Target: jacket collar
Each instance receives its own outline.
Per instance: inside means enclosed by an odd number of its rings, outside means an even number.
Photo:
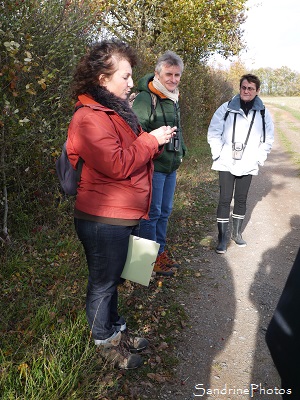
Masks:
[[[238,111],[241,109],[240,96],[238,93],[236,96],[234,96],[228,105],[228,109],[236,111]],[[254,110],[259,111],[264,109],[264,105],[261,99],[257,96],[256,96],[253,103],[252,110]]]
[[[108,95],[104,100],[105,92],[103,95],[103,100],[106,105],[102,105],[102,104],[96,101],[90,96],[86,94],[78,96],[79,101],[75,106],[82,105],[88,107],[94,110],[102,111],[111,116],[116,115],[127,123],[137,136],[141,131],[141,127],[137,117],[130,106],[123,100],[119,99],[115,96],[107,91]]]
[[[91,97],[85,94],[83,95],[79,95],[78,98],[79,102],[84,106],[91,107],[89,108],[105,111],[114,112],[113,110],[109,108],[104,106],[97,102]],[[77,104],[76,105],[77,107]]]

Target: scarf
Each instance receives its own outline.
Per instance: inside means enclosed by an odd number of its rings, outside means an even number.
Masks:
[[[140,125],[137,117],[134,113],[129,104],[128,100],[124,100],[116,96],[112,93],[108,91],[105,87],[101,86],[96,86],[89,89],[87,94],[90,94],[94,100],[104,106],[113,110],[129,125],[137,136],[140,131]]]
[[[178,102],[179,92],[178,88],[175,89],[174,92],[172,92],[168,91],[162,83],[154,76],[153,83],[154,88],[158,90],[164,95],[175,103]]]
[[[250,100],[252,101],[246,102],[241,99],[240,100],[241,107],[245,114],[247,116],[249,112],[252,108],[254,103],[255,97],[254,99]]]

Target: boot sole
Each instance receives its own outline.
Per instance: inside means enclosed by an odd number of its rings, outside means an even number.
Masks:
[[[215,250],[217,254],[225,254],[227,250]]]
[[[174,276],[175,273],[173,272],[162,272],[154,271],[157,275],[168,276]]]
[[[141,367],[143,364],[143,362],[141,362],[141,363],[135,366],[131,367],[132,366],[123,368],[119,367],[119,369],[130,370],[134,370]]]
[[[129,350],[128,351],[132,354],[139,354],[143,352],[143,351],[147,349],[147,346],[140,348],[135,349],[137,348],[129,348]]]

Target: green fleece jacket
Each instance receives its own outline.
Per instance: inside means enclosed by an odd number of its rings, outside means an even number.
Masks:
[[[158,157],[154,159],[154,167],[155,171],[165,173],[171,173],[179,167],[186,152],[186,147],[183,140],[180,118],[180,109],[178,104],[167,98],[157,96],[155,110],[152,104],[152,100],[148,83],[154,78],[154,74],[148,74],[139,80],[138,85],[139,94],[136,97],[133,103],[133,109],[136,114],[143,129],[148,132],[167,124],[172,127],[177,125],[177,136],[179,139],[179,147],[178,151],[167,151],[168,146],[165,144],[163,152]]]

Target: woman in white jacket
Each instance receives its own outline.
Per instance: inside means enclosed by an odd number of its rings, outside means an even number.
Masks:
[[[227,232],[229,223],[230,206],[234,192],[234,206],[232,216],[232,238],[238,246],[242,247],[246,246],[246,242],[242,239],[241,230],[246,211],[247,196],[253,175],[258,175],[259,166],[263,166],[274,140],[274,126],[269,112],[264,106],[262,101],[258,96],[260,89],[260,80],[256,75],[246,74],[240,78],[240,92],[232,100],[221,105],[214,113],[208,129],[208,142],[211,148],[213,161],[212,169],[219,171],[220,196],[217,212],[217,221],[219,234],[216,252],[221,254],[226,252],[227,246]]]

